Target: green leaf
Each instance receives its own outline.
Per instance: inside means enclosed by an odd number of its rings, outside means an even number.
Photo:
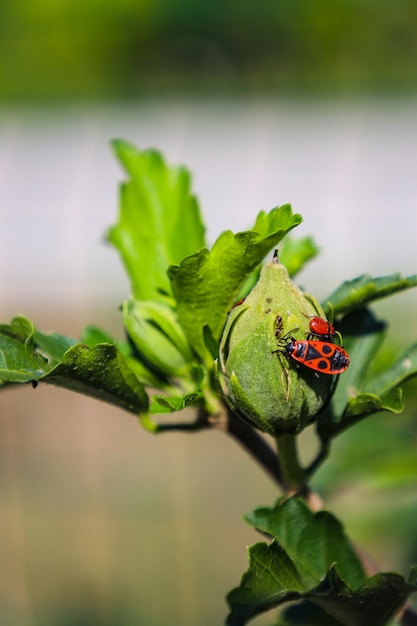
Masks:
[[[115,343],[115,339],[108,333],[102,329],[93,325],[89,325],[83,329],[82,334],[80,338],[80,342],[92,347],[100,343]]]
[[[262,232],[262,237],[258,232],[250,231],[234,234],[230,231],[223,232],[213,246],[210,252],[206,249],[185,258],[180,265],[171,266],[169,270],[174,296],[178,305],[178,318],[193,348],[202,359],[209,359],[203,336],[203,328],[207,323],[215,340],[219,341],[228,313],[232,307],[242,286],[250,274],[258,266],[269,251],[293,228],[301,222],[301,215],[293,215],[290,205],[275,208],[267,215],[263,212],[258,216],[256,224]]]
[[[332,308],[335,314],[348,312],[356,308],[361,307],[371,302],[404,290],[417,286],[417,274],[406,278],[403,277],[398,273],[390,275],[376,278],[372,278],[369,274],[362,275],[352,280],[345,282],[328,297],[323,305],[324,309],[327,315]]]
[[[179,263],[184,257],[197,251],[205,245],[204,228],[195,196],[191,192],[191,180],[189,172],[184,167],[172,167],[167,165],[160,153],[153,150],[140,151],[124,141],[117,140],[112,143],[116,154],[129,175],[129,180],[121,186],[121,204],[118,222],[108,232],[108,240],[118,249],[130,279],[134,297],[139,300],[164,300],[164,294],[169,294],[171,289],[167,274],[168,265]]]
[[[98,344],[93,349],[83,344],[77,344],[66,352],[61,363],[56,366],[48,373],[43,376],[41,380],[45,382],[81,393],[109,403],[136,414],[146,411],[148,407],[148,400],[145,390],[127,364],[123,356],[114,344]]]
[[[318,430],[321,438],[325,441],[338,435],[349,427],[355,424],[363,418],[381,411],[386,411],[398,414],[404,410],[404,404],[402,401],[402,389],[395,389],[387,394],[382,398],[374,394],[366,393],[361,393],[354,397],[349,399],[341,419],[337,421],[319,421]]]
[[[397,389],[382,398],[370,393],[364,394],[360,394],[354,398],[350,399],[344,413],[343,418],[350,417],[356,417],[374,413],[382,410],[386,410],[393,413],[399,413],[403,411],[404,407],[402,400],[402,389]]]
[[[274,540],[269,546],[263,543],[252,546],[249,550],[249,570],[243,575],[240,587],[231,591],[227,597],[231,610],[227,620],[227,626],[243,626],[257,615],[287,602],[291,602],[301,599],[309,600],[318,606],[332,617],[321,622],[307,620],[302,622],[303,626],[318,624],[333,626],[385,626],[388,621],[404,603],[409,595],[417,590],[416,586],[406,582],[402,576],[394,573],[382,573],[367,579],[357,590],[352,590],[339,576],[334,566],[330,568],[326,577],[313,588],[307,589],[303,581],[297,574],[296,565]]]
[[[303,269],[307,262],[317,256],[319,250],[312,237],[306,237],[299,239],[295,239],[291,237],[286,237],[280,245],[279,254],[279,260],[287,269],[290,276],[293,277]]]
[[[219,355],[219,345],[213,336],[212,332],[207,323],[203,327],[203,337],[204,343],[213,360],[217,359]]]
[[[49,366],[53,366],[61,361],[66,351],[77,343],[75,339],[67,337],[57,333],[50,333],[44,334],[35,329],[33,337],[34,345],[36,349],[36,352],[42,355],[47,359]]]
[[[128,355],[129,356],[125,356],[126,363],[135,375],[139,382],[144,386],[167,391],[171,390],[171,385],[168,380],[164,377],[159,376],[156,372],[150,370],[148,366],[136,358]]]
[[[150,370],[146,365],[133,356],[133,349],[129,342],[120,340],[115,341],[113,337],[100,328],[93,326],[87,326],[83,331],[80,342],[92,348],[101,343],[115,343],[123,356],[125,357],[126,363],[141,383],[146,386],[162,389],[167,389],[171,386],[167,384],[166,379],[158,376],[155,372]]]
[[[345,626],[384,626],[387,622],[405,602],[408,596],[417,590],[415,586],[406,582],[403,577],[395,573],[380,573],[370,578],[354,592],[339,578],[336,569],[332,568],[326,578],[309,597],[316,604],[338,619]]]
[[[400,575],[392,573],[379,574],[366,580],[363,570],[338,521],[327,512],[312,513],[299,499],[291,498],[271,509],[258,509],[249,518],[255,527],[275,537],[271,544],[260,543],[249,548],[249,569],[243,576],[240,586],[229,593],[228,600],[231,610],[227,620],[228,626],[242,626],[259,614],[287,602],[297,600],[310,600],[333,618],[322,622],[333,626],[383,626],[405,601],[409,594],[416,590],[413,575],[409,584]],[[350,585],[340,577],[341,570],[349,580]],[[308,619],[301,624],[310,624]],[[314,620],[311,625],[320,623]]]
[[[195,406],[201,403],[204,398],[203,393],[189,393],[182,396],[153,396],[150,407],[150,414],[160,414],[176,412],[184,409],[188,406]]]
[[[316,584],[325,577],[330,567],[335,563],[340,574],[351,586],[356,587],[364,581],[365,575],[361,564],[344,532],[343,528],[339,521],[327,511],[323,511],[313,514],[307,506],[299,499],[294,497],[281,502],[279,500],[273,508],[261,507],[245,517],[246,521],[255,528],[270,535],[276,539],[295,563],[306,587]]]
[[[248,275],[239,291],[237,298],[235,300],[234,305],[237,305],[238,302],[242,302],[246,298],[257,282],[259,278],[262,268],[260,264],[255,270]]]
[[[336,390],[331,402],[331,421],[336,422],[341,420],[348,402],[351,398],[356,396],[363,391],[367,373],[372,364],[385,336],[385,323],[376,319],[369,309],[363,308],[346,315],[341,321],[338,327],[342,334],[345,348],[350,356],[350,364],[348,368],[339,378]],[[320,423],[326,421],[328,413],[319,418]]]
[[[283,614],[283,619],[282,626],[342,626],[341,622],[310,601],[305,600],[301,602],[294,604],[286,609]]]
[[[18,339],[3,333],[0,336],[0,380],[5,383],[18,383],[36,381],[44,372],[45,362],[42,362],[40,356],[35,353],[29,354],[25,345]]]
[[[369,310],[364,308],[349,313],[341,320],[340,327],[351,362],[348,369],[339,379],[337,388],[328,410],[318,418],[318,431],[322,440],[327,441],[365,417],[384,410],[394,413],[400,413],[405,408],[402,399],[402,392],[399,385],[417,374],[417,344],[412,345],[391,365],[382,370],[378,369],[374,374],[373,366],[384,337],[385,324],[375,318]]]
[[[11,324],[0,326],[0,380],[5,383],[42,382],[56,385],[88,395],[113,404],[136,414],[148,409],[148,399],[143,387],[119,350],[114,344],[99,344],[92,348],[84,344],[75,344],[74,340],[54,333],[43,334],[36,330],[28,319],[20,317],[12,320]]]
[[[414,343],[389,367],[375,376],[372,380],[368,381],[366,388],[371,392],[378,394],[385,394],[412,377],[417,375],[417,343]]]
[[[54,333],[48,334],[43,334],[37,331],[29,320],[23,317],[15,317],[9,325],[0,325],[0,380],[6,383],[20,383],[37,381],[58,362],[69,347],[75,344],[75,340]]]
[[[249,548],[249,569],[243,576],[240,586],[229,593],[227,599],[232,610],[226,622],[227,626],[241,626],[257,615],[284,602],[300,598],[303,590],[302,582],[294,564],[280,545],[276,541],[270,544],[260,543],[254,545]]]

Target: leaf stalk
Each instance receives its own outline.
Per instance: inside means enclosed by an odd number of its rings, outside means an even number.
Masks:
[[[278,450],[279,461],[281,469],[284,488],[288,492],[300,492],[304,489],[306,474],[299,461],[296,440],[296,435],[292,434],[284,434],[276,437],[276,441]]]

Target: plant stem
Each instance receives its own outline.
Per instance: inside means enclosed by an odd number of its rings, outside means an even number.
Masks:
[[[280,466],[275,452],[255,429],[229,410],[227,413],[227,418],[223,425],[216,423],[217,427],[221,427],[224,431],[238,441],[243,448],[247,450],[252,457],[254,457],[259,464],[279,487],[283,489],[284,483]]]
[[[305,472],[299,463],[296,442],[296,436],[292,434],[278,436],[276,439],[283,481],[287,492],[298,492],[303,491],[305,479]]]

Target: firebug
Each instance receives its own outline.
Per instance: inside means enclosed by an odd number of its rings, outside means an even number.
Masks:
[[[333,375],[342,373],[346,370],[350,362],[349,356],[343,348],[335,344],[325,341],[318,341],[306,340],[298,341],[291,337],[289,343],[286,344],[282,352],[292,359],[317,372]]]
[[[335,334],[335,330],[334,326],[327,321],[322,318],[318,317],[313,317],[310,321],[309,327],[312,334],[319,336],[325,336],[329,337]]]

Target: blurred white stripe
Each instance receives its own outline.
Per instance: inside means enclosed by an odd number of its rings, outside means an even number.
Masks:
[[[142,147],[154,146],[162,151],[171,163],[185,163],[194,173],[194,187],[202,203],[211,241],[224,229],[242,230],[251,224],[257,212],[289,201],[306,221],[297,234],[313,234],[322,250],[321,258],[310,265],[301,278],[304,286],[324,296],[342,280],[367,271],[375,275],[399,271],[408,274],[417,272],[417,112],[416,101],[299,103],[268,101],[214,103],[178,101],[149,102],[128,108],[69,108],[54,113],[0,110],[0,310],[26,309],[28,299],[65,309],[81,299],[93,306],[108,300],[117,302],[126,296],[128,285],[116,254],[102,242],[102,236],[117,214],[117,185],[123,175],[107,144],[113,137],[122,137]]]

